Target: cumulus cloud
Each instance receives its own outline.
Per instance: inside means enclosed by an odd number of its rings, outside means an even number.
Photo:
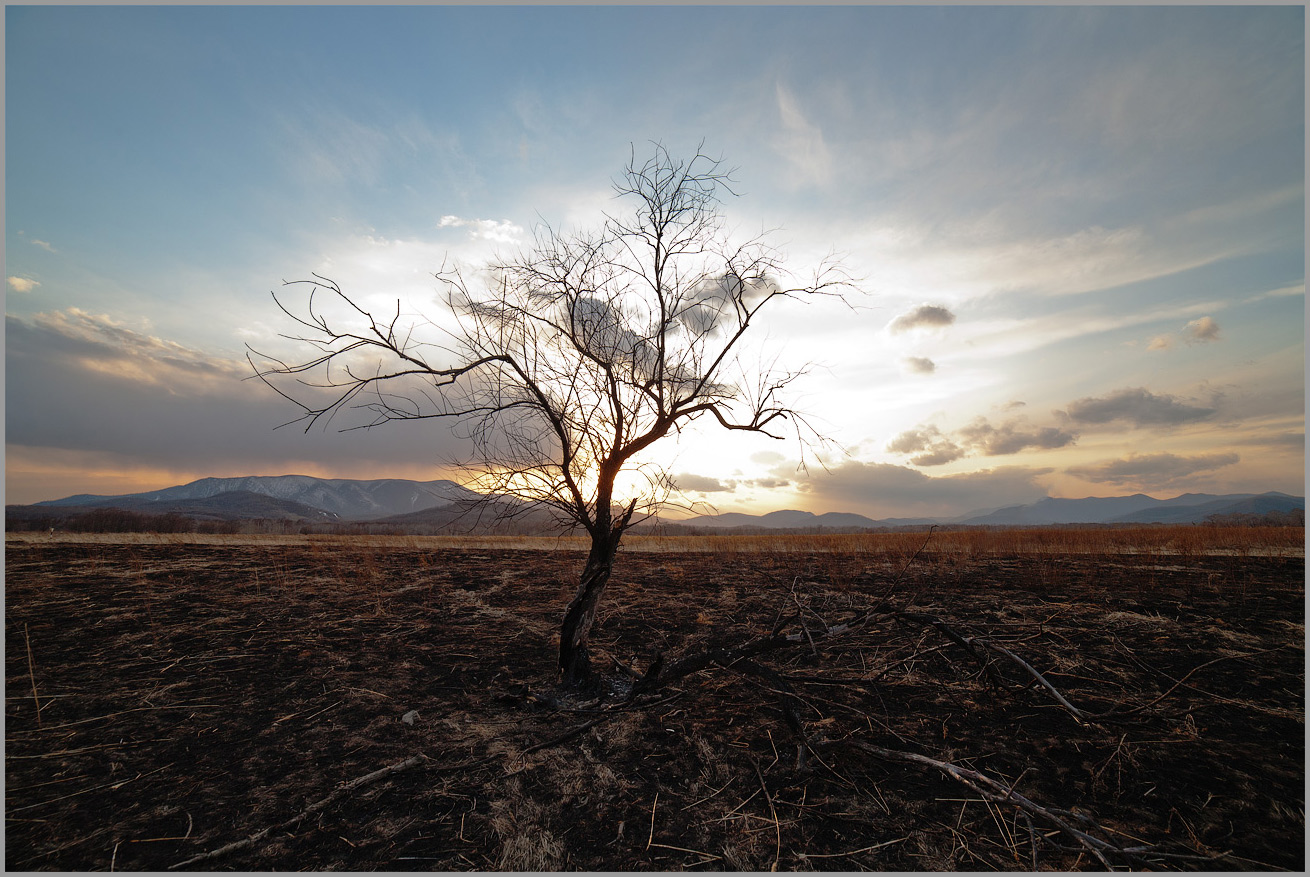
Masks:
[[[906,369],[910,372],[916,374],[933,374],[936,369],[936,365],[933,359],[921,357],[908,357],[903,360]]]
[[[7,276],[7,283],[8,287],[16,292],[27,293],[40,286],[40,282],[33,280],[17,276]]]
[[[900,333],[914,329],[923,328],[938,328],[948,326],[955,322],[956,316],[949,310],[943,306],[931,305],[923,305],[895,318],[889,325],[889,330],[893,333]]]
[[[1211,342],[1219,340],[1220,334],[1220,326],[1211,316],[1204,316],[1187,323],[1182,330],[1178,333],[1186,343],[1190,344]],[[1161,351],[1171,349],[1174,345],[1174,336],[1169,334],[1152,337],[1146,348],[1150,351]]]
[[[1028,448],[1055,449],[1072,444],[1077,438],[1076,434],[1053,427],[1029,428],[1019,420],[1008,421],[998,427],[993,425],[984,418],[980,417],[956,432],[965,442],[985,456],[1012,455]]]
[[[949,476],[932,477],[908,467],[889,464],[848,461],[829,470],[813,472],[797,487],[815,500],[810,504],[816,508],[859,512],[873,517],[961,515],[979,509],[1030,503],[1047,497],[1047,491],[1036,482],[1038,478],[1053,471],[1047,468],[1005,467]]]
[[[1184,329],[1184,335],[1190,342],[1208,342],[1218,340],[1220,328],[1217,322],[1211,316],[1205,316],[1189,322]]]
[[[886,446],[891,453],[918,454],[909,461],[916,466],[929,466],[942,465],[972,454],[987,456],[1013,455],[1029,448],[1056,449],[1075,443],[1077,437],[1076,433],[1054,427],[1031,427],[1020,419],[1013,419],[996,426],[983,417],[979,417],[967,425],[946,436],[934,425],[920,426],[900,434]]]
[[[1100,461],[1091,465],[1067,468],[1067,473],[1088,481],[1148,489],[1170,486],[1199,472],[1210,471],[1237,463],[1240,457],[1232,452],[1185,457],[1166,453],[1144,455],[1132,454],[1125,458]]]
[[[1090,424],[1104,424],[1114,422],[1126,422],[1136,427],[1167,426],[1182,424],[1207,418],[1214,414],[1216,409],[1184,404],[1172,395],[1156,395],[1143,388],[1125,388],[1101,397],[1085,397],[1070,403],[1065,411],[1074,422]]]
[[[914,465],[923,466],[942,465],[963,457],[965,453],[964,449],[941,433],[936,426],[929,425],[915,428],[902,433],[893,439],[887,446],[887,450],[893,453],[907,454],[918,453],[910,460]]]
[[[735,485],[725,484],[717,479],[705,476],[689,473],[683,473],[673,476],[673,480],[680,490],[704,493],[717,492],[731,492],[735,489]]]
[[[741,482],[744,486],[771,489],[786,487],[790,484],[790,480],[779,478],[760,478]]]
[[[510,220],[464,219],[454,215],[444,215],[437,224],[439,228],[457,227],[470,229],[470,236],[476,240],[487,240],[504,243],[515,243],[523,237],[524,229]]]
[[[695,335],[714,335],[725,320],[730,324],[739,317],[739,308],[741,304],[751,307],[767,296],[781,290],[775,279],[766,276],[744,277],[731,271],[719,276],[705,279],[689,289],[686,296],[679,301],[679,308],[675,315],[679,323]]]

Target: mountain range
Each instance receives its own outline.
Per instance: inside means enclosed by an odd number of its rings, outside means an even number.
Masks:
[[[344,479],[321,479],[309,476],[289,475],[285,476],[252,476],[229,478],[204,478],[188,484],[149,492],[112,496],[83,494],[34,504],[38,506],[101,508],[111,507],[155,513],[227,512],[236,517],[286,517],[325,520],[358,521],[375,520],[478,500],[482,496],[449,480],[421,482],[399,479],[360,480]]]
[[[699,529],[732,529],[742,527],[769,529],[815,529],[879,528],[937,524],[976,526],[1031,526],[1069,524],[1198,523],[1212,515],[1258,514],[1304,510],[1305,499],[1277,492],[1232,495],[1184,494],[1164,501],[1143,494],[1121,497],[1091,497],[1080,499],[1047,498],[1034,503],[950,517],[886,518],[877,520],[850,513],[815,514],[803,511],[786,510],[757,515],[734,513],[697,517],[675,523]]]
[[[320,479],[308,475],[203,478],[192,483],[149,492],[112,496],[83,494],[37,503],[29,509],[83,509],[114,508],[157,514],[172,512],[193,517],[225,519],[277,518],[301,522],[377,522],[403,524],[442,524],[464,515],[483,496],[452,481]],[[1048,498],[1035,503],[967,513],[956,517],[896,517],[876,519],[853,513],[782,510],[760,515],[730,513],[698,517],[666,523],[699,529],[811,529],[843,530],[948,524],[976,526],[1025,526],[1065,524],[1197,523],[1212,515],[1258,514],[1304,510],[1304,498],[1271,491],[1263,494],[1185,494],[1163,501],[1144,495],[1074,499]]]

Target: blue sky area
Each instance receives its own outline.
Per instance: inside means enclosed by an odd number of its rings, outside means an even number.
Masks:
[[[816,362],[800,400],[837,443],[806,473],[794,445],[700,428],[656,458],[720,511],[843,510],[875,515],[947,514],[1056,496],[1304,491],[1304,7],[105,7],[6,7],[6,502],[152,489],[208,476],[299,473],[340,477],[444,478],[460,443],[440,424],[402,424],[367,433],[275,431],[296,412],[249,376],[244,347],[276,348],[286,326],[268,294],[284,281],[325,273],[353,293],[439,314],[435,272],[445,260],[473,266],[529,243],[535,224],[587,228],[613,207],[611,180],[656,140],[687,156],[699,145],[738,169],[725,217],[745,237],[767,229],[799,274],[834,249],[861,282],[856,311],[819,307],[780,312],[762,341],[785,362]]]

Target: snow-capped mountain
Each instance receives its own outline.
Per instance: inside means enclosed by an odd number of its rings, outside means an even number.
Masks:
[[[155,491],[115,496],[78,495],[36,504],[44,506],[105,507],[125,503],[139,509],[155,503],[164,504],[187,500],[208,499],[222,494],[242,492],[254,493],[311,507],[345,520],[367,520],[420,511],[480,498],[479,494],[448,480],[422,482],[400,479],[357,480],[347,479],[324,479],[299,475],[253,476],[227,478],[204,478],[188,484]]]

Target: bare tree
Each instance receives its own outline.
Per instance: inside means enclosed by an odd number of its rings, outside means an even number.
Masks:
[[[420,340],[417,330],[431,321],[403,321],[399,302],[390,318],[378,318],[326,277],[301,282],[310,292],[299,312],[274,299],[309,334],[285,336],[314,347],[314,357],[293,365],[266,355],[256,374],[302,408],[306,430],[350,407],[372,415],[355,429],[400,420],[452,418],[477,451],[466,463],[473,487],[486,495],[515,498],[515,509],[547,509],[562,523],[585,530],[592,542],[576,593],[565,611],[560,633],[559,669],[566,684],[585,684],[593,679],[587,641],[624,532],[677,494],[668,472],[642,457],[643,451],[705,417],[724,429],[779,437],[786,426],[804,443],[819,437],[783,396],[805,369],[788,370],[744,358],[745,343],[764,310],[784,299],[841,295],[848,285],[840,267],[826,260],[807,283],[790,283],[777,252],[760,237],[733,244],[724,228],[719,193],[730,192],[730,172],[701,151],[685,162],[657,144],[651,158],[639,164],[634,156],[614,188],[627,213],[606,216],[599,229],[578,234],[540,228],[530,249],[487,267],[476,285],[456,267],[438,272],[453,319],[443,345]],[[272,382],[281,377],[296,378],[300,388],[286,393]]]

